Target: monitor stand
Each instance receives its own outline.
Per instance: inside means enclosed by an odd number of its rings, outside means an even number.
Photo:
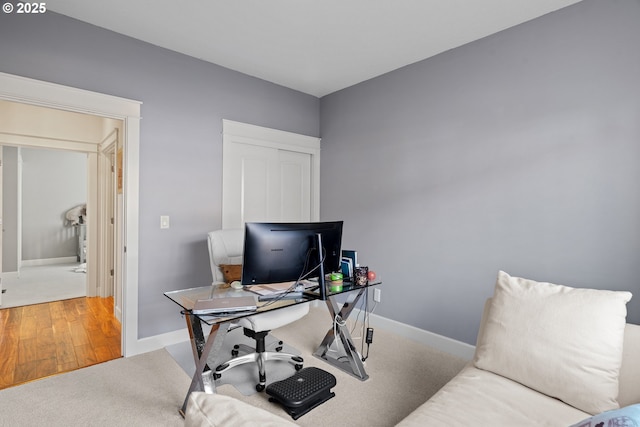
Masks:
[[[319,276],[319,280],[318,282],[319,286],[319,290],[320,300],[326,301],[327,297],[326,293],[325,278],[323,263],[323,251],[322,238],[321,233],[316,233],[316,243],[318,250]]]

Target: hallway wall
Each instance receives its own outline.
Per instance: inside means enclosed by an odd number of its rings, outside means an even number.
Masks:
[[[41,260],[76,256],[78,244],[76,228],[69,225],[65,217],[66,212],[73,207],[86,203],[87,199],[87,154],[45,149],[22,148],[22,261]]]

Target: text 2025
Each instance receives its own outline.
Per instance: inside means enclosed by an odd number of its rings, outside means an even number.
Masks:
[[[46,3],[43,2],[39,3],[34,2],[32,3],[16,3],[16,14],[38,14],[45,13],[47,9],[46,8]]]

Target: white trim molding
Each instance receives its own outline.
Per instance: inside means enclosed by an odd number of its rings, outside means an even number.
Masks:
[[[474,359],[475,346],[459,341],[422,329],[374,314],[370,314],[370,325],[391,332],[411,340],[453,355],[466,360]],[[354,310],[353,316],[357,317],[358,313]]]
[[[232,143],[239,143],[275,149],[307,154],[311,157],[310,186],[311,186],[310,215],[311,221],[318,221],[320,216],[320,159],[321,139],[316,137],[234,121],[223,119],[223,159],[227,157],[227,153]],[[229,218],[225,209],[225,202],[229,199],[225,192],[225,188],[223,188],[223,201],[222,228],[236,227],[233,221]],[[223,162],[223,183],[228,178],[229,170]]]
[[[47,148],[53,146],[64,150],[79,151],[79,152],[94,153],[97,151],[97,146],[95,142],[76,141],[72,141],[27,135],[20,135],[7,133],[0,130],[0,142],[4,145],[11,145],[35,148]]]
[[[100,116],[121,119],[125,117],[135,117],[140,118],[140,108],[141,102],[85,90],[0,72],[0,99],[13,101],[76,112],[92,114]]]
[[[69,257],[61,257],[41,259],[23,260],[21,262],[22,267],[35,266],[54,265],[76,263],[77,261],[77,256],[71,256]]]

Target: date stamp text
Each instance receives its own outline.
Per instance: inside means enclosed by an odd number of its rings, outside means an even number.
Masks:
[[[2,11],[6,14],[43,14],[47,11],[46,2],[17,2],[13,3],[9,2],[5,2],[2,6]]]

